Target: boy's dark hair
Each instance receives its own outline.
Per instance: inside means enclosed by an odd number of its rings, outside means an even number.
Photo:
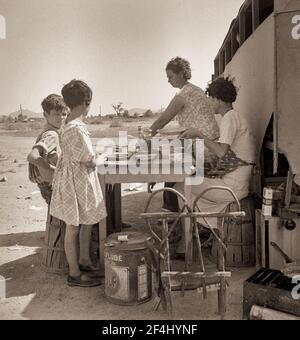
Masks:
[[[43,111],[49,114],[51,110],[61,111],[65,109],[66,109],[66,105],[63,99],[60,95],[55,94],[51,94],[45,98],[42,102],[41,105],[43,109]]]
[[[89,105],[92,99],[92,90],[84,81],[74,79],[71,81],[63,87],[61,92],[65,102],[67,106],[71,109],[83,104]]]
[[[182,70],[185,79],[188,80],[190,80],[192,76],[191,71],[190,62],[180,57],[175,57],[177,58],[173,58],[168,64],[167,63],[166,70],[170,70],[174,72],[175,74],[179,74]]]
[[[206,94],[207,94],[211,97],[219,99],[227,103],[232,103],[236,101],[237,93],[237,91],[232,81],[228,78],[226,78],[220,77],[209,84],[206,90]]]

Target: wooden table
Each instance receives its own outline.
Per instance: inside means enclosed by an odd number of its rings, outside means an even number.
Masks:
[[[176,174],[171,170],[171,174],[165,174],[162,173],[158,174],[130,174],[132,173],[124,174],[99,174],[99,177],[105,201],[106,199],[105,194],[106,190],[105,189],[107,185],[113,185],[120,184],[115,189],[115,196],[114,201],[118,200],[117,196],[121,197],[121,183],[149,183],[153,182],[157,183],[168,182],[184,183],[184,190],[183,194],[187,200],[187,204],[191,205],[192,199],[191,190],[191,186],[189,185],[187,180],[190,176],[184,173],[180,174]],[[104,243],[107,236],[107,221],[105,220],[100,224],[99,233],[99,243],[100,265],[104,267]],[[185,219],[185,240],[188,240],[188,236],[191,228],[190,221],[189,219]],[[121,215],[117,216],[117,220],[121,222]],[[120,214],[121,209],[118,209],[118,214]],[[120,229],[120,225],[116,228]]]

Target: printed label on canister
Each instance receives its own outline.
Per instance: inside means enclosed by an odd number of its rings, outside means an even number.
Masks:
[[[265,187],[263,191],[263,198],[271,200],[273,199],[273,189],[268,187]]]
[[[147,264],[138,266],[138,299],[140,300],[148,297],[148,293],[147,276]]]
[[[268,205],[263,205],[262,208],[262,215],[266,217],[271,217],[272,215],[272,206]]]
[[[125,267],[113,266],[106,266],[105,274],[106,278],[105,277],[106,284],[105,291],[106,289],[106,294],[112,298],[119,299],[123,301],[128,301],[129,299],[129,268]]]

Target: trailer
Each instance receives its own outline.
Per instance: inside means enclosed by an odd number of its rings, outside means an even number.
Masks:
[[[256,139],[257,169],[251,184],[252,191],[262,204],[264,188],[273,188],[272,205],[269,216],[262,214],[261,209],[257,210],[257,261],[259,265],[281,270],[285,263],[281,254],[271,245],[276,243],[282,250],[295,260],[300,258],[300,127],[300,0],[247,0],[242,5],[237,16],[233,21],[221,47],[214,61],[214,72],[213,79],[223,76],[233,79],[238,89],[238,96],[235,106],[248,122],[251,130]]]

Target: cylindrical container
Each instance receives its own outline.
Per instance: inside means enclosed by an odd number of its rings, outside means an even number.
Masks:
[[[225,243],[227,247],[227,251],[225,257],[225,263],[227,267],[250,267],[255,265],[255,210],[253,198],[252,196],[248,196],[240,201],[241,206],[241,210],[245,212],[246,216],[242,218],[239,218],[235,221],[230,219],[225,223],[224,228]],[[212,253],[213,259],[217,259],[218,242],[214,239],[212,249]],[[228,212],[233,212],[238,211],[237,204],[234,202],[229,205]]]
[[[147,247],[147,242],[153,241],[150,235],[139,232],[123,232],[121,233],[113,234],[108,237],[105,244],[104,254],[105,258],[105,293],[108,300],[113,303],[120,305],[131,305],[140,304],[149,301],[152,297],[152,265],[150,251]]]
[[[41,264],[43,268],[47,273],[62,274],[66,274],[68,271],[68,263],[66,258],[64,245],[65,231],[66,227],[64,222],[50,215],[48,208],[48,213],[46,225],[45,240],[45,244],[43,248],[42,262]]]

